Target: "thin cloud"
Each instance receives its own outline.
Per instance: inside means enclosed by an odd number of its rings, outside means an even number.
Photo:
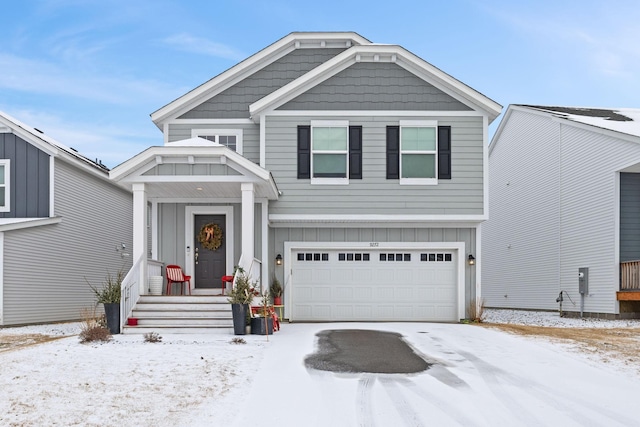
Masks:
[[[153,80],[137,80],[128,76],[116,77],[82,73],[82,71],[44,61],[29,59],[10,54],[0,54],[0,88],[38,94],[80,98],[112,104],[129,104],[133,101],[138,100],[146,102],[161,103],[173,94],[179,93],[185,88],[177,88],[164,83]]]
[[[173,35],[164,39],[163,42],[168,45],[176,49],[188,52],[234,60],[240,60],[246,56],[240,52],[235,50],[232,48],[222,44],[214,42],[204,38],[196,37],[186,33],[182,33]]]

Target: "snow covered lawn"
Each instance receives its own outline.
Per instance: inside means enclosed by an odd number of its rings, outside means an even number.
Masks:
[[[232,336],[208,335],[164,336],[161,343],[145,343],[142,336],[116,335],[110,343],[80,344],[77,336],[79,324],[50,325],[0,329],[0,425],[7,426],[256,426],[416,426],[429,425],[446,426],[547,425],[582,426],[587,425],[626,426],[638,424],[636,403],[640,390],[639,368],[622,361],[606,363],[570,344],[517,335],[478,325],[414,323],[339,323],[331,324],[282,324],[282,330],[267,340],[264,336],[245,336],[246,344],[231,344]],[[415,375],[345,374],[307,370],[303,359],[315,351],[315,334],[326,329],[373,329],[401,333],[412,347],[427,360],[435,363],[431,369]],[[623,328],[640,333],[640,323],[559,319],[556,313],[536,313],[489,310],[487,320],[496,323],[552,326],[566,328]],[[43,334],[57,339],[12,349],[10,337]]]

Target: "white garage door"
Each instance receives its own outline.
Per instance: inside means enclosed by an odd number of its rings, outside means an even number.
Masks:
[[[457,251],[419,250],[319,249],[292,249],[291,321],[459,321],[457,309],[458,294],[457,285]]]

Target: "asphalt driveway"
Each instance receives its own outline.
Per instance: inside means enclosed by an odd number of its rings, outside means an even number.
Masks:
[[[599,366],[557,345],[540,340],[536,341],[473,325],[400,323],[360,324],[345,323],[341,324],[283,324],[282,331],[271,338],[257,375],[253,380],[246,405],[238,402],[239,410],[235,425],[313,426],[626,426],[640,425],[640,417],[637,413],[637,398],[640,394],[640,381],[605,366]],[[355,373],[316,369],[304,362],[327,353],[322,351],[322,340],[328,332],[337,330],[377,330],[400,335],[414,353],[429,365],[428,369],[413,374]],[[389,363],[393,362],[393,353],[385,343],[368,347],[364,353],[384,364],[384,353],[389,352]],[[355,347],[368,345],[349,338]],[[332,352],[337,358],[342,350]]]

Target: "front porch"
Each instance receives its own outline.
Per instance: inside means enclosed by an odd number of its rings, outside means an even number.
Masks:
[[[150,148],[110,171],[111,178],[133,192],[133,266],[125,278],[121,308],[121,324],[151,301],[158,301],[156,295],[149,301],[149,276],[164,276],[166,265],[178,265],[190,278],[190,288],[195,304],[211,304],[201,314],[201,323],[212,322],[203,320],[207,311],[215,318],[222,302],[226,304],[226,297],[213,298],[214,293],[220,293],[223,276],[232,274],[235,266],[242,267],[253,281],[262,287],[262,278],[269,277],[268,265],[260,260],[269,258],[268,241],[268,201],[278,199],[277,188],[269,172],[227,147],[198,137]],[[156,312],[146,323],[153,324],[161,321],[162,317]],[[169,300],[159,303],[169,310]],[[179,304],[185,304],[186,297],[182,297]],[[198,316],[190,314],[191,322]],[[175,304],[171,310],[177,311]]]

